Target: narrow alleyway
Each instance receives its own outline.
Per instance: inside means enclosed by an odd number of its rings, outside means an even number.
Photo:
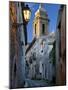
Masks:
[[[36,80],[26,79],[26,82],[25,87],[44,87],[49,86],[49,82],[44,80]]]

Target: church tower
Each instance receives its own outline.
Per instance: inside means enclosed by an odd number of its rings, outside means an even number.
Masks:
[[[44,8],[43,6],[45,5],[41,4],[40,3],[39,9],[36,11],[35,16],[33,23],[34,30],[33,31],[33,36],[37,38],[39,38],[41,36],[47,35],[48,33],[48,25],[49,21],[47,13]]]

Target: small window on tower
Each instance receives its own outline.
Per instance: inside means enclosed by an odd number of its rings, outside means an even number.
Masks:
[[[46,33],[45,32],[45,24],[42,24],[42,34]]]
[[[35,25],[35,35],[36,33],[36,23]]]

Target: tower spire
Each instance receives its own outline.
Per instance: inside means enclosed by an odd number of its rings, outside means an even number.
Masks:
[[[42,3],[40,3],[39,8],[44,8],[44,4]]]

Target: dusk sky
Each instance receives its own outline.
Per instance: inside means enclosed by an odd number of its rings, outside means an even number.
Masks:
[[[50,21],[49,24],[49,30],[47,31],[51,32],[56,30],[56,26],[57,22],[58,11],[60,6],[59,4],[48,4],[44,3],[44,8],[46,11],[48,15]],[[33,38],[33,22],[35,14],[35,13],[39,7],[40,4],[38,3],[25,3],[28,4],[31,10],[31,17],[29,22],[28,23],[27,28],[27,32],[28,42],[31,42]]]

